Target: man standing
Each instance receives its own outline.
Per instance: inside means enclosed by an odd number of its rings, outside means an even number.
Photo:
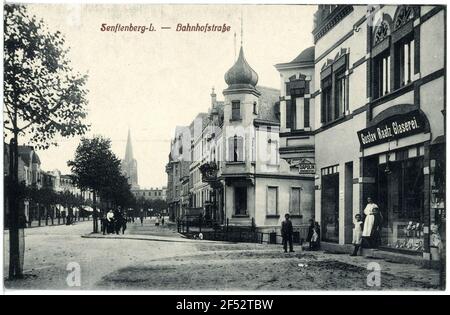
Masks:
[[[293,247],[293,228],[292,223],[290,220],[290,216],[289,214],[285,214],[285,221],[282,222],[281,229],[282,236],[283,240],[283,244],[284,252],[287,252],[287,244],[289,241],[289,246],[290,252],[294,252]]]

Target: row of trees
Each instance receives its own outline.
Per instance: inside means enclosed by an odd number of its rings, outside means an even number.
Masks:
[[[83,207],[91,204],[89,200],[85,200],[79,195],[74,194],[69,191],[65,191],[57,192],[52,189],[47,187],[39,188],[33,186],[24,188],[24,199],[29,201],[29,223],[30,225],[32,220],[39,220],[39,225],[42,218],[47,222],[50,219],[53,225],[54,218],[58,218],[58,222],[61,217],[72,216],[75,214],[75,208],[79,209],[78,215],[84,216],[89,214],[89,212],[83,210]]]

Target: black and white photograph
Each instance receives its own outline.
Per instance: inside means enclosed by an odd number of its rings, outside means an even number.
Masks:
[[[169,310],[243,309],[227,300],[225,294],[307,294],[312,292],[407,293],[441,293],[446,291],[446,155],[447,27],[446,4],[413,3],[283,3],[160,3],[116,1],[7,1],[3,3],[3,183],[2,187],[3,257],[3,293],[10,294],[37,292],[124,292],[140,294],[223,293],[223,304],[194,303],[182,299]],[[247,300],[249,309],[271,309],[273,300]]]

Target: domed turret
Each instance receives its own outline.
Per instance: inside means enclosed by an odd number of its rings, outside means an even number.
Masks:
[[[253,70],[245,59],[242,46],[241,46],[238,59],[232,67],[226,72],[225,77],[225,82],[229,85],[228,89],[241,88],[255,88],[258,81],[258,77],[257,73]]]

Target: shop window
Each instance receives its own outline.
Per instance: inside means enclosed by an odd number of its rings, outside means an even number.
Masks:
[[[322,175],[321,200],[322,231],[322,239],[329,242],[339,243],[339,173],[335,172],[338,168],[331,167],[322,170],[322,174],[328,174],[326,175]]]
[[[237,136],[233,136],[235,137],[230,137],[228,142],[229,146],[229,161],[232,162],[240,162],[244,161],[243,152],[243,137]]]
[[[325,123],[329,122],[333,120],[332,99],[332,85],[331,76],[328,77],[322,80],[321,105],[321,123]]]
[[[374,85],[373,83],[374,91],[374,99],[384,96],[390,92],[390,59],[389,50],[386,51],[378,55],[374,60]]]
[[[289,213],[292,215],[300,215],[300,208],[301,192],[301,188],[297,187],[292,187],[291,190],[290,194]]]
[[[241,118],[240,105],[240,101],[232,101],[232,120],[240,120]]]
[[[267,190],[267,215],[271,215],[273,216],[278,214],[278,187],[271,187],[269,186]]]
[[[234,196],[235,214],[238,215],[246,215],[247,213],[247,187],[235,187],[234,190]]]
[[[414,69],[414,39],[413,34],[411,34],[399,41],[395,45],[395,88],[399,88],[410,83],[411,83]]]
[[[336,119],[344,115],[345,110],[347,109],[346,104],[347,95],[346,90],[346,86],[347,82],[345,74],[345,69],[341,70],[335,74],[335,99],[334,118]]]
[[[389,172],[386,172],[386,164],[380,164],[378,170],[378,202],[383,218],[382,241],[382,245],[392,248],[415,251],[421,251],[423,250],[424,204],[424,190],[423,159],[421,156],[416,158],[389,162]]]

